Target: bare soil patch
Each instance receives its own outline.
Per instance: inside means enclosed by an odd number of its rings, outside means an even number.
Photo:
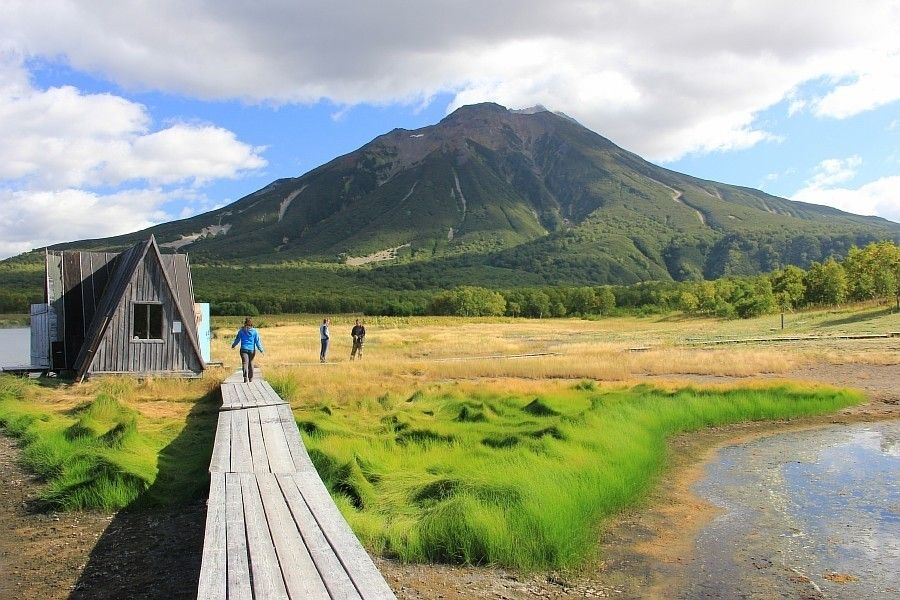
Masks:
[[[44,484],[17,465],[19,452],[14,440],[0,434],[0,532],[0,599],[38,598],[42,599],[135,598],[195,598],[200,564],[206,506],[201,502],[176,509],[142,512],[124,510],[114,514],[95,512],[60,513],[43,511],[36,500]]]

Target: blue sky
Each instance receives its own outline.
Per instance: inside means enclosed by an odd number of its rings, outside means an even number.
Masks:
[[[623,147],[663,166],[704,178],[763,189],[772,194],[900,221],[900,35],[900,5],[894,0],[866,2],[865,8],[831,0],[698,2],[689,0],[627,3],[522,0],[419,2],[413,11],[402,0],[387,0],[374,6],[338,0],[269,0],[259,3],[191,0],[125,1],[97,9],[87,2],[56,0],[51,4],[6,1],[0,29],[0,217],[0,258],[61,241],[118,234],[225,205],[279,178],[299,175],[394,128],[412,129],[432,124],[460,105],[489,100],[518,109],[538,104],[564,112]]]

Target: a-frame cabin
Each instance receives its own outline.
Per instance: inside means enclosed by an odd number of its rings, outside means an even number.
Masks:
[[[75,251],[52,251],[46,255],[46,305],[32,307],[32,338],[46,339],[47,356],[33,356],[33,362],[43,361],[49,369],[74,371],[77,380],[100,374],[133,374],[139,376],[170,376],[195,377],[202,373],[205,364],[199,347],[191,275],[187,256],[182,254],[162,254],[153,236],[119,254]],[[35,320],[35,312],[46,311],[46,318]]]

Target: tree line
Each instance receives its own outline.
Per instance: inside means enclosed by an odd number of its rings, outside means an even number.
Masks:
[[[822,262],[813,261],[807,269],[789,266],[758,276],[725,277],[710,281],[668,282],[647,282],[629,285],[589,286],[543,286],[496,289],[480,286],[464,285],[441,291],[380,290],[366,287],[352,289],[347,293],[314,289],[281,300],[264,296],[213,302],[213,314],[232,315],[287,312],[337,313],[342,312],[388,315],[511,316],[538,318],[601,315],[620,313],[661,313],[673,311],[730,318],[744,318],[811,307],[834,306],[850,301],[878,300],[900,304],[900,247],[889,241],[850,248],[845,259],[830,258]]]
[[[862,248],[852,247],[843,261],[831,257],[823,262],[812,262],[807,270],[794,266],[788,266],[763,275],[744,277],[725,277],[710,281],[640,283],[628,286],[525,288],[501,290],[464,286],[435,294],[426,309],[431,314],[471,316],[493,316],[560,317],[568,315],[605,315],[614,311],[647,313],[677,311],[699,315],[712,315],[729,318],[748,318],[761,315],[810,307],[839,305],[848,301],[874,301],[893,302],[900,310],[900,248],[892,242],[876,242]]]

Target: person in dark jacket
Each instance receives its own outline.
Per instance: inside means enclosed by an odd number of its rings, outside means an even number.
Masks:
[[[253,363],[257,348],[260,352],[264,352],[257,330],[253,326],[252,318],[248,317],[244,320],[244,325],[239,329],[231,347],[233,348],[240,344],[240,354],[242,366],[243,379],[245,383],[252,382],[254,374]]]
[[[351,361],[357,358],[362,359],[363,353],[363,348],[366,332],[365,327],[360,323],[359,319],[357,319],[354,326],[351,331],[352,341],[352,348],[350,358]]]
[[[320,360],[322,363],[326,362],[326,358],[330,337],[329,329],[330,319],[324,318],[321,326],[320,327],[320,339],[321,343]]]

